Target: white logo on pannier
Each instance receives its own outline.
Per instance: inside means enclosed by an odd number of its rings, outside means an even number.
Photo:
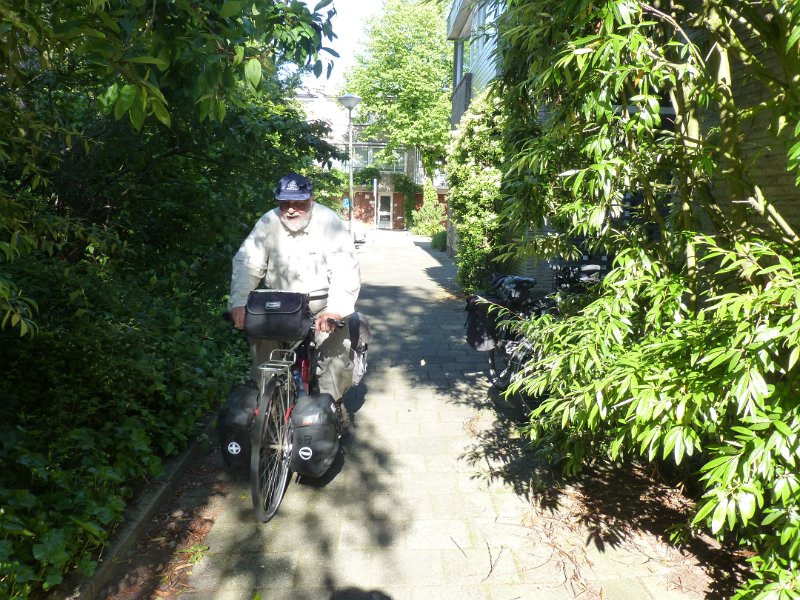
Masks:
[[[227,451],[231,454],[233,455],[237,455],[241,452],[241,448],[240,444],[235,441],[231,441],[228,445],[227,447]]]
[[[298,452],[299,457],[304,460],[310,460],[312,456],[313,452],[311,448],[307,446],[306,447],[302,447]]]
[[[265,303],[265,309],[269,310],[278,309],[282,306],[281,305],[280,301],[271,301]]]

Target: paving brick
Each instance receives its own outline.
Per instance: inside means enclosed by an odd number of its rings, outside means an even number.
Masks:
[[[450,580],[466,585],[476,585],[480,584],[499,585],[517,584],[522,582],[517,566],[512,553],[502,546],[485,546],[474,548],[461,548],[447,551],[444,555],[445,569]]]
[[[404,538],[405,547],[411,550],[426,550],[430,549],[445,550],[453,548],[471,548],[472,544],[468,520],[446,519],[420,519],[412,522]]]

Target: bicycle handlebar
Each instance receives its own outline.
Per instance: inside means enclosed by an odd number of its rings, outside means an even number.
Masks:
[[[335,325],[337,329],[343,328],[347,323],[347,318],[341,319],[336,319],[328,318],[327,321]],[[222,318],[227,321],[232,323],[233,319],[231,311],[226,311],[222,314]],[[310,330],[316,330],[316,320],[314,320],[311,325]]]

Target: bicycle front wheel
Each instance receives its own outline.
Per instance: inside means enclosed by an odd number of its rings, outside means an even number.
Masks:
[[[252,495],[254,508],[257,519],[262,522],[267,522],[275,515],[284,495],[289,475],[291,453],[286,400],[278,377],[273,377],[266,386],[264,392],[258,399],[258,411],[253,426],[251,437],[252,443],[250,473]]]

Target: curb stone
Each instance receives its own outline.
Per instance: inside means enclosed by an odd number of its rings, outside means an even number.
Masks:
[[[123,563],[119,562],[139,541],[155,515],[162,507],[192,463],[206,450],[207,443],[203,438],[213,434],[212,423],[207,423],[196,438],[182,454],[165,461],[163,474],[145,487],[142,493],[129,504],[124,513],[120,528],[113,534],[109,545],[98,560],[98,564],[94,574],[90,577],[76,575],[63,585],[60,595],[57,591],[50,597],[56,600],[95,600],[99,594],[118,573]]]

